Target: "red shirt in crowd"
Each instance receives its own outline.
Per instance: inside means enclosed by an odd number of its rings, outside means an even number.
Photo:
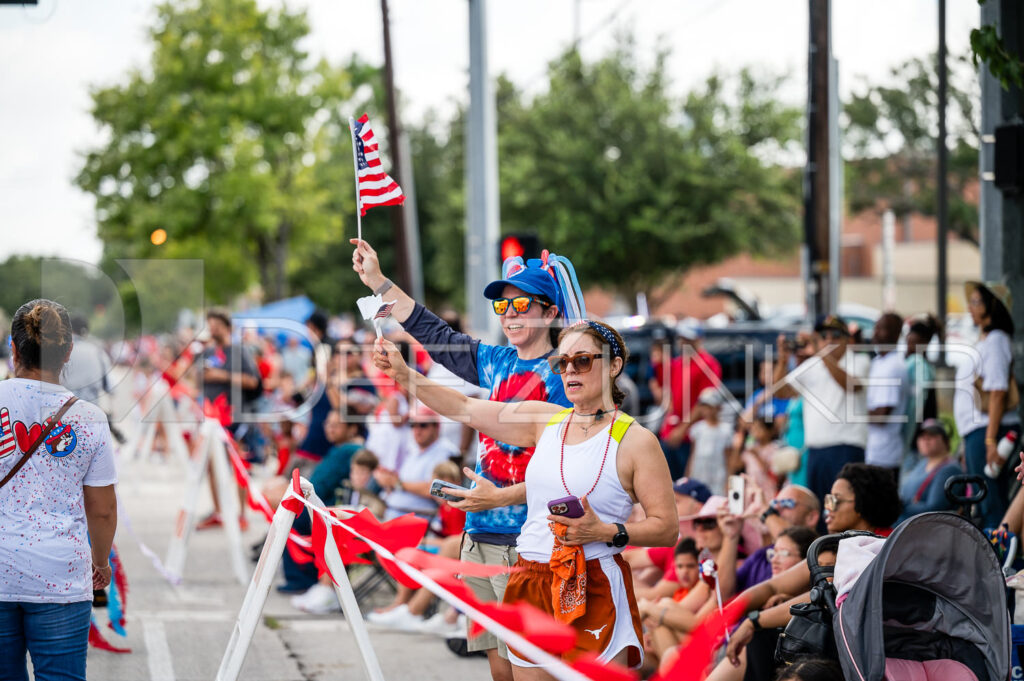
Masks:
[[[722,370],[718,361],[710,354],[702,349],[695,351],[687,349],[686,354],[672,359],[670,365],[670,387],[672,399],[671,410],[664,421],[659,437],[665,439],[671,430],[683,420],[685,414],[687,420],[691,420],[689,415],[697,401],[700,392],[707,387],[712,387],[722,378]]]

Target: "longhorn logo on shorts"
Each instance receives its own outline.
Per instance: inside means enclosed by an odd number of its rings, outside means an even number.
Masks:
[[[593,635],[595,639],[599,639],[601,633],[608,625],[606,624],[601,627],[597,629],[584,629],[584,631]]]

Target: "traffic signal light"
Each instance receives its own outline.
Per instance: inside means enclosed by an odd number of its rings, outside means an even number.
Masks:
[[[541,254],[541,249],[539,239],[535,234],[525,233],[519,233],[506,235],[500,240],[499,261],[503,263],[506,258],[519,256],[526,260],[533,258],[539,258]]]

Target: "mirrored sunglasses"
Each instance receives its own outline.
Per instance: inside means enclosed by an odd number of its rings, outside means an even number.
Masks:
[[[544,307],[549,306],[545,302],[528,295],[524,295],[511,298],[499,298],[492,300],[492,307],[495,313],[500,316],[506,314],[510,306],[517,314],[524,314],[528,312],[533,302],[536,302]]]

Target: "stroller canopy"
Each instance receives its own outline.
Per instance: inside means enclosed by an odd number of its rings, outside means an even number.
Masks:
[[[909,518],[888,538],[878,555],[865,569],[835,614],[835,638],[846,680],[883,681],[886,657],[912,660],[957,659],[971,668],[981,681],[1001,681],[1008,678],[1010,663],[1010,625],[1004,579],[996,556],[982,533],[966,520],[952,513],[928,513]]]

